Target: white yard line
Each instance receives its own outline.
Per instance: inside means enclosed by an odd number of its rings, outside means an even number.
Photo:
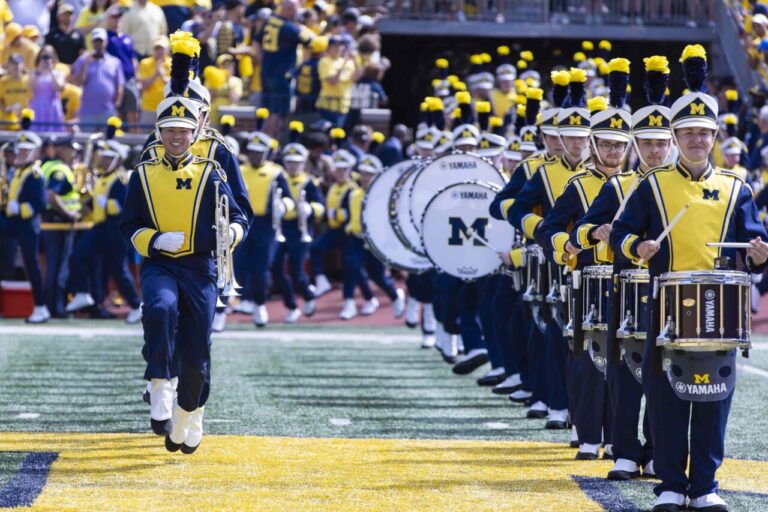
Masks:
[[[213,334],[214,339],[263,341],[264,340],[283,342],[326,341],[360,342],[382,344],[405,343],[420,343],[420,335],[408,333],[361,333],[330,331],[311,332],[304,330],[267,330],[255,331],[228,331]],[[73,327],[63,326],[0,326],[0,335],[16,335],[49,337],[66,336],[80,337],[82,339],[92,339],[102,337],[143,337],[143,330],[135,328]]]
[[[743,364],[737,364],[738,368],[748,373],[762,377],[768,379],[768,371],[756,367],[751,365]]]

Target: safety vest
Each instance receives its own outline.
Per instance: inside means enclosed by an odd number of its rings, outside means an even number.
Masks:
[[[75,213],[79,212],[82,206],[80,202],[80,196],[75,187],[75,177],[72,169],[61,160],[51,160],[44,163],[41,168],[44,177],[47,183],[55,172],[59,172],[63,173],[64,177],[71,186],[70,192],[60,196],[64,207],[68,212]]]

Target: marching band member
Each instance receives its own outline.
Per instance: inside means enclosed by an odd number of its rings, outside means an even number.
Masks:
[[[285,323],[291,324],[296,322],[302,314],[295,301],[293,287],[297,287],[304,300],[304,314],[309,317],[315,313],[317,303],[313,287],[310,283],[304,269],[307,251],[312,240],[312,223],[322,218],[325,212],[322,195],[313,177],[304,171],[304,166],[308,156],[308,150],[298,142],[291,142],[283,148],[282,157],[292,201],[296,204],[295,208],[287,212],[283,218],[282,229],[285,241],[279,243],[273,266],[273,273],[283,293],[283,302],[289,311],[284,320]],[[290,278],[286,273],[286,257],[290,273]]]
[[[240,167],[254,216],[251,227],[245,240],[235,255],[235,264],[241,281],[244,285],[242,302],[253,300],[254,306],[252,312],[254,324],[258,327],[264,327],[269,321],[266,303],[268,297],[269,279],[277,247],[278,241],[282,236],[282,220],[286,212],[294,210],[295,206],[283,168],[279,165],[267,159],[273,140],[270,136],[260,130],[263,121],[269,117],[268,109],[260,108],[256,115],[260,119],[256,131],[250,134],[246,146],[247,162]],[[301,123],[295,122],[290,124],[296,130]]]
[[[513,304],[512,317],[505,323],[503,315],[497,316],[497,321],[503,323],[496,328],[503,332],[510,323],[519,327],[510,330],[510,337],[499,336],[500,340],[507,339],[508,343],[501,343],[502,350],[505,355],[505,368],[508,375],[503,382],[494,387],[493,393],[509,396],[510,400],[516,403],[523,403],[531,398],[534,379],[540,382],[544,377],[540,358],[536,360],[528,355],[528,342],[531,338],[530,329],[534,328],[528,321],[528,307],[522,299],[522,290],[516,292],[503,281],[497,290],[494,302],[499,309],[501,304]],[[563,154],[563,148],[557,128],[557,114],[567,98],[570,74],[566,71],[552,73],[553,88],[552,93],[552,108],[545,109],[541,115],[540,137],[545,152],[534,152],[514,169],[507,184],[496,196],[489,207],[491,216],[498,219],[508,219],[508,212],[517,194],[545,163],[553,162]],[[520,248],[511,252],[498,255],[506,265],[510,266],[514,260],[520,262]],[[518,115],[526,116],[524,108]]]
[[[34,112],[25,108],[22,112],[21,129],[14,143],[16,151],[14,162],[15,172],[8,186],[8,193],[0,219],[0,233],[6,237],[16,239],[21,249],[26,274],[31,286],[35,305],[32,314],[25,320],[29,323],[44,323],[52,317],[46,304],[41,274],[37,257],[40,235],[40,216],[46,209],[45,180],[38,161],[42,140],[37,134],[28,130],[34,117]]]
[[[553,251],[556,256],[569,254],[576,258],[576,268],[611,262],[605,246],[597,246],[591,251],[574,246],[569,240],[569,227],[587,212],[591,203],[608,180],[620,172],[628,153],[630,138],[631,118],[629,113],[623,109],[629,77],[629,62],[625,59],[612,59],[609,64],[610,108],[605,108],[605,98],[598,96],[588,102],[590,110],[592,165],[583,173],[573,177],[551,211],[536,231],[537,241],[546,249]],[[573,414],[580,444],[576,460],[593,460],[598,457],[601,443],[606,442],[606,454],[610,437],[610,411],[606,384],[603,375],[590,360],[590,355],[583,350],[583,337],[574,335],[574,359],[572,383],[575,407]],[[577,316],[575,322],[581,321]],[[603,336],[599,333],[592,336]]]
[[[673,136],[679,149],[679,159],[675,164],[652,169],[632,194],[623,213],[613,226],[610,237],[611,248],[629,259],[648,260],[651,280],[668,271],[712,270],[715,257],[734,255],[735,250],[710,247],[705,244],[712,241],[750,242],[744,260],[749,271],[760,272],[768,265],[768,245],[763,241],[768,236],[759,219],[750,188],[734,173],[712,167],[709,161],[717,130],[717,100],[705,93],[706,55],[700,44],[685,47],[682,58],[684,76],[690,92],[672,103],[670,113]],[[687,510],[727,511],[728,507],[718,495],[715,474],[723,459],[725,430],[733,394],[731,386],[723,399],[693,402],[683,386],[671,386],[669,377],[662,372],[662,349],[655,345],[661,325],[659,300],[653,299],[643,361],[642,374],[654,446],[654,470],[662,482],[653,489],[657,496],[653,511],[685,511],[688,498]],[[672,217],[687,206],[688,210],[663,240],[656,241]],[[736,357],[732,350],[723,356],[707,353],[708,358]]]
[[[569,96],[572,107],[561,109],[557,118],[558,133],[562,141],[563,155],[553,161],[544,163],[516,196],[507,211],[506,218],[514,226],[522,231],[526,238],[533,240],[536,228],[554,206],[554,202],[562,193],[567,183],[574,175],[583,170],[583,157],[590,133],[589,112],[584,108],[586,75],[583,70],[572,68],[569,77]],[[531,372],[532,384],[531,406],[528,412],[528,418],[545,418],[551,411],[552,426],[559,428],[560,422],[567,418],[567,397],[564,379],[565,372],[548,359],[544,344],[538,340],[538,329],[533,326],[529,340],[529,358],[533,360],[534,368]],[[558,348],[546,343],[546,348],[553,350]],[[550,337],[551,342],[556,343],[555,337]]]
[[[47,229],[42,234],[42,244],[46,259],[45,295],[47,299],[47,304],[54,318],[62,318],[66,316],[65,306],[70,260],[74,238],[73,223],[79,219],[81,210],[80,193],[76,186],[76,179],[72,167],[80,147],[71,136],[56,138],[53,142],[55,157],[42,164],[41,170],[46,181],[46,197],[48,204],[47,210],[41,214]]]
[[[570,236],[571,246],[584,251],[609,242],[612,222],[624,200],[634,192],[639,182],[651,169],[663,165],[672,150],[672,138],[668,108],[663,106],[669,81],[669,69],[666,57],[654,56],[645,59],[645,92],[650,105],[637,110],[632,116],[632,138],[638,157],[638,164],[634,172],[622,173],[611,178],[602,188],[585,215],[575,225]],[[642,385],[632,374],[625,360],[619,356],[619,349],[616,331],[619,326],[619,305],[615,288],[610,290],[611,308],[608,321],[607,358],[607,376],[612,412],[611,438],[615,464],[608,474],[608,480],[626,480],[640,476],[640,467],[645,477],[654,477],[651,435],[646,412],[643,423],[646,444],[642,444],[638,438],[638,425],[643,394]],[[623,270],[636,267],[620,253],[614,253],[613,272],[615,277]]]
[[[248,227],[247,219],[240,211],[227,184],[226,175],[215,161],[194,156],[190,151],[199,127],[199,106],[189,98],[171,97],[163,100],[158,107],[157,135],[163,146],[163,156],[140,164],[130,178],[127,197],[120,223],[122,233],[144,259],[141,269],[141,282],[144,305],[142,320],[146,345],[146,379],[150,381],[151,425],[155,433],[166,437],[166,449],[193,453],[203,439],[203,411],[210,388],[210,338],[215,307],[218,295],[216,273],[227,274],[228,268],[215,268],[214,251],[226,242],[225,252],[241,241]],[[230,215],[223,233],[210,227],[220,225],[219,196],[228,199]],[[170,379],[178,373],[177,401]]]
[[[120,233],[119,224],[127,194],[128,174],[122,166],[128,155],[129,147],[111,139],[100,142],[96,150],[97,157],[94,161],[98,172],[92,191],[92,216],[94,225],[77,240],[71,259],[71,291],[75,295],[67,306],[67,311],[74,311],[80,308],[80,304],[100,306],[103,302],[106,283],[102,282],[102,276],[112,277],[121,295],[131,308],[126,318],[126,323],[135,324],[141,320],[141,303],[134,285],[133,278],[128,268],[129,246]],[[92,289],[97,294],[95,299],[90,293]],[[105,272],[93,272],[100,268]]]
[[[343,294],[345,303],[341,318],[348,319],[343,315],[350,300],[355,307],[353,295],[355,286],[360,285],[367,303],[361,309],[361,314],[368,315],[373,313],[378,306],[378,300],[373,296],[368,283],[369,276],[377,285],[392,300],[394,317],[399,318],[403,315],[405,308],[405,294],[403,290],[396,287],[393,279],[386,271],[384,264],[377,259],[366,247],[361,235],[363,230],[362,219],[362,204],[364,196],[374,177],[383,170],[383,166],[378,158],[371,154],[364,154],[360,159],[357,165],[357,170],[360,175],[360,186],[351,190],[348,201],[348,213],[349,219],[344,228],[347,235],[344,254],[344,287]]]

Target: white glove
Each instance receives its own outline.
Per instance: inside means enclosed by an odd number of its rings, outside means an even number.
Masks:
[[[303,209],[304,215],[307,217],[311,216],[313,210],[311,206],[308,202],[301,203],[301,205]]]
[[[8,203],[8,212],[12,215],[14,216],[19,214],[20,210],[20,206],[18,202],[18,201],[13,200]]]
[[[282,218],[284,217],[287,211],[287,208],[284,202],[282,200],[277,203],[277,212],[279,217]]]
[[[106,208],[107,204],[107,198],[106,196],[102,194],[97,196],[97,203],[99,207],[103,209]]]
[[[163,233],[155,239],[154,248],[161,251],[174,253],[180,250],[184,243],[185,236],[183,232],[169,232],[167,233]]]
[[[328,209],[327,213],[328,219],[336,221],[336,215],[337,209],[335,208],[330,208],[332,209]]]

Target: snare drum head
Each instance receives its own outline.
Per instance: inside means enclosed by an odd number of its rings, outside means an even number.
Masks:
[[[422,219],[427,205],[437,192],[453,184],[471,181],[480,181],[503,188],[505,181],[504,175],[488,161],[472,154],[460,153],[454,153],[438,157],[425,166],[413,179],[409,192],[409,207],[411,215],[411,221],[418,233],[422,232]]]
[[[425,255],[420,235],[411,221],[411,217],[409,197],[409,192],[416,175],[420,172],[425,162],[417,161],[413,161],[411,166],[404,170],[397,180],[390,194],[389,209],[389,214],[390,222],[399,240],[410,250],[421,256]]]
[[[455,277],[466,280],[476,279],[492,273],[499,269],[501,265],[500,259],[495,252],[469,236],[467,230],[472,229],[492,246],[499,250],[508,250],[513,243],[514,231],[507,222],[494,219],[488,215],[488,207],[495,195],[494,189],[485,183],[471,181],[448,186],[437,193],[427,206],[423,219],[423,239],[427,256],[438,269]]]
[[[399,239],[391,223],[384,220],[389,218],[390,197],[396,183],[402,174],[413,166],[413,162],[406,161],[386,169],[373,180],[364,198],[361,215],[363,227],[363,235],[373,254],[384,263],[401,270],[412,272],[420,272],[433,268],[429,259],[414,252]]]

